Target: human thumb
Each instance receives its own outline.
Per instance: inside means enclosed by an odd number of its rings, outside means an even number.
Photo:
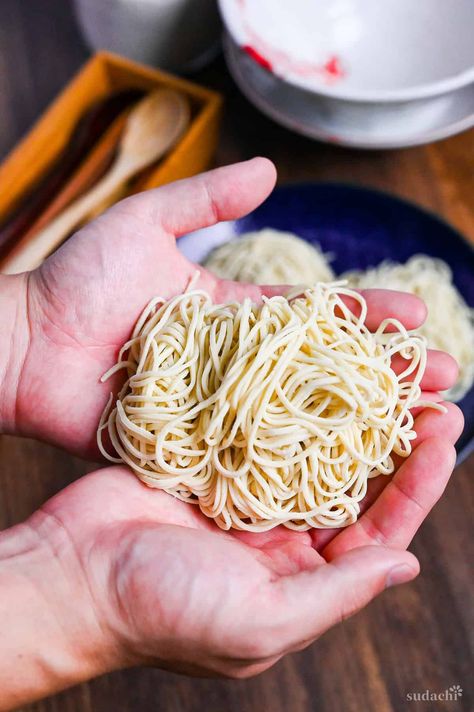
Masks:
[[[316,638],[332,626],[352,615],[368,604],[371,600],[388,587],[407,582],[415,578],[419,572],[419,565],[415,556],[408,552],[387,547],[373,545],[354,549],[335,558],[329,562],[319,565],[315,569],[282,578],[278,583],[282,590],[283,595],[279,596],[281,623],[285,629],[287,638],[286,644],[297,646],[299,642]]]

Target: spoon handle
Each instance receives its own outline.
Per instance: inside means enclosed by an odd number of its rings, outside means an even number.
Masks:
[[[119,186],[125,182],[130,176],[130,172],[118,161],[107,174],[91,189],[75,201],[42,230],[24,240],[20,240],[15,247],[1,263],[1,272],[5,274],[13,274],[33,269],[40,265],[73,231],[76,226],[88,217],[91,212],[113,194]]]

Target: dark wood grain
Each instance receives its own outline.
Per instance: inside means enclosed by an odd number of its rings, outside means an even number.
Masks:
[[[456,470],[445,496],[423,526],[412,547],[422,564],[422,573],[415,583],[385,593],[370,607],[345,624],[332,630],[307,651],[291,656],[260,677],[242,682],[188,679],[155,670],[141,669],[112,674],[27,708],[29,712],[201,712],[340,712],[397,712],[401,710],[472,710],[472,653],[473,609],[468,596],[472,590],[469,564],[473,559],[470,514],[473,510],[469,477],[473,471],[473,457]],[[263,117],[240,96],[225,70],[221,59],[198,77],[200,81],[223,91],[228,99],[217,160],[218,165],[263,153],[276,161],[281,182],[312,179],[337,180],[377,187],[407,197],[443,216],[474,240],[474,133],[470,132],[429,146],[389,152],[369,152],[330,147],[293,135]],[[0,157],[8,151],[88,55],[77,29],[69,3],[64,0],[0,0]],[[42,444],[4,437],[0,439],[0,526],[6,527],[25,518],[47,498],[92,467]],[[455,702],[407,702],[406,693],[444,690],[454,683],[465,689],[462,699]]]

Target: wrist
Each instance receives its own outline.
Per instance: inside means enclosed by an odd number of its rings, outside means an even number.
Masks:
[[[1,310],[0,353],[0,433],[16,434],[16,407],[18,387],[21,375],[22,367],[28,349],[29,333],[27,311],[27,289],[28,273],[10,276],[0,274],[0,298]]]
[[[99,618],[93,595],[79,557],[65,530],[50,516],[39,511],[29,521],[0,534],[0,620],[4,621],[3,634],[0,638],[0,710],[9,709],[81,682],[123,665],[120,648],[104,622]]]

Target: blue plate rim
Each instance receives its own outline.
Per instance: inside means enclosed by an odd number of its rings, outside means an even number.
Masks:
[[[289,189],[304,189],[316,187],[318,188],[325,187],[348,190],[356,192],[363,192],[367,194],[376,194],[391,201],[408,207],[423,214],[451,232],[455,236],[463,242],[470,250],[474,255],[474,238],[471,240],[444,218],[432,210],[409,199],[379,188],[375,188],[371,186],[343,181],[331,180],[325,180],[321,181],[315,180],[313,181],[291,181],[280,184],[277,183],[273,190],[262,204],[267,200],[273,197],[275,193]],[[247,216],[243,216],[232,221],[236,223]]]

